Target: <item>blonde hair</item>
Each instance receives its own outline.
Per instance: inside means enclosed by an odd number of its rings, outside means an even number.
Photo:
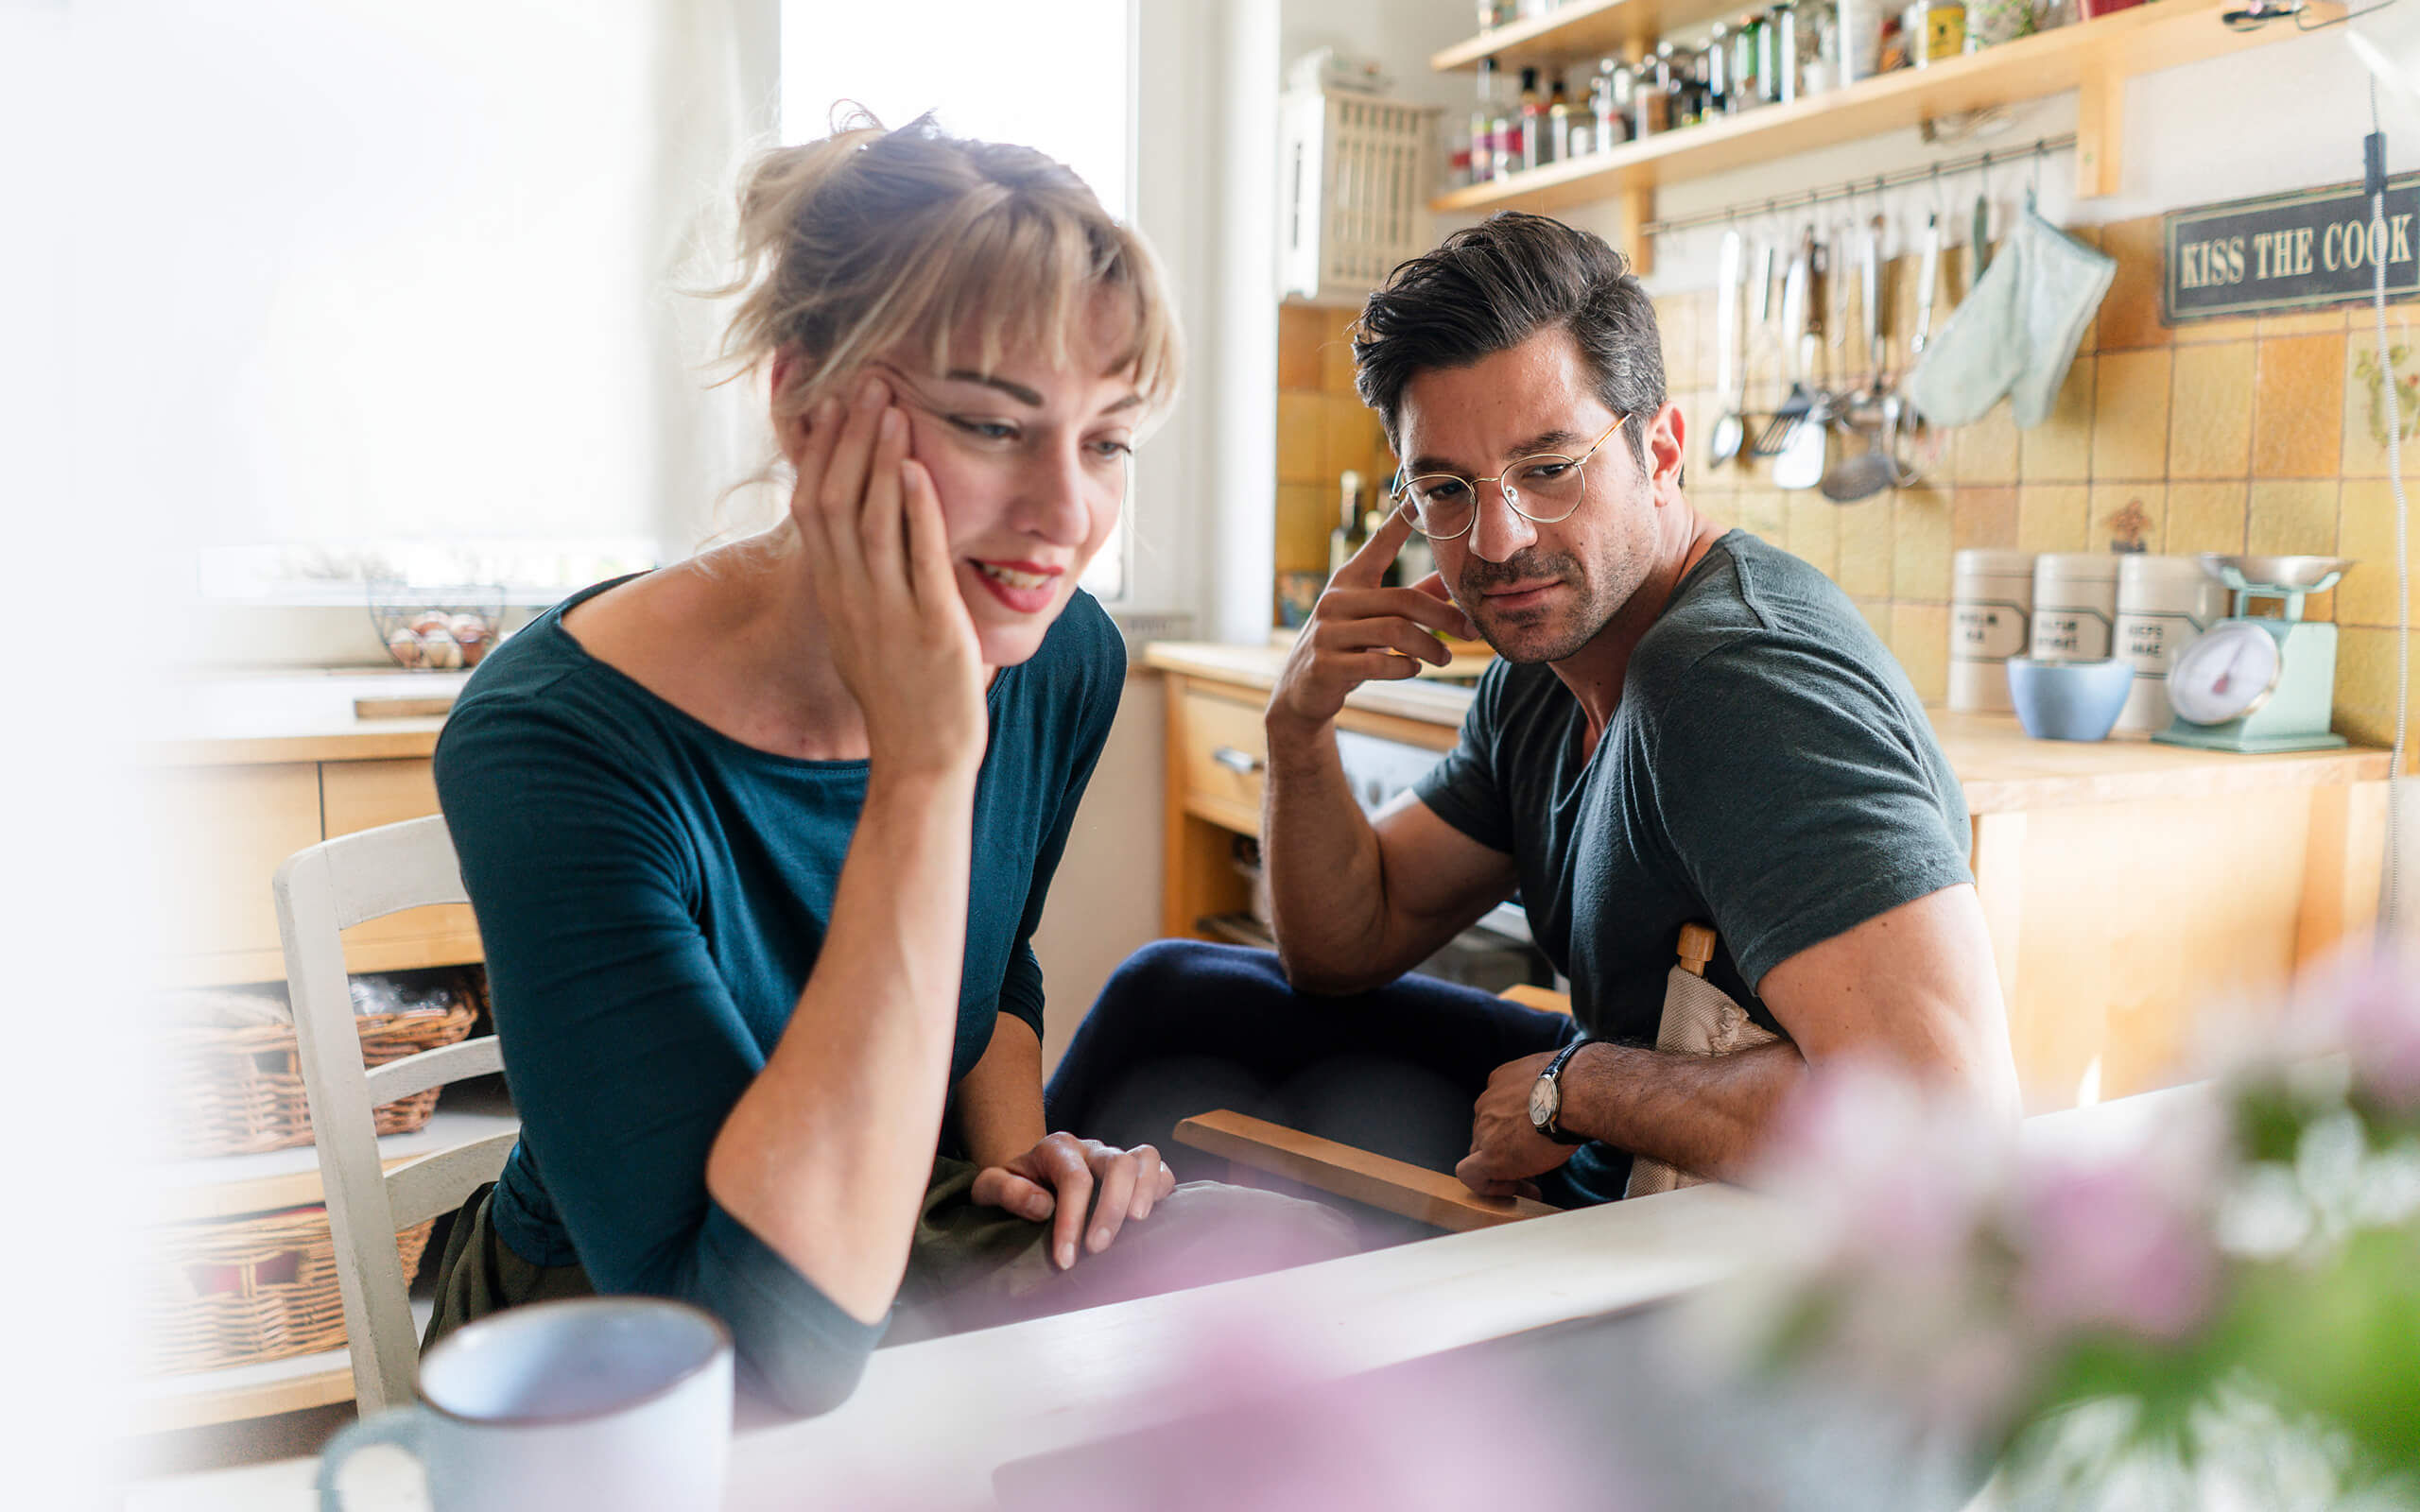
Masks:
[[[736,373],[748,373],[785,354],[795,360],[771,396],[775,426],[784,428],[834,385],[883,352],[925,350],[936,374],[947,369],[953,340],[972,337],[981,371],[993,371],[1008,351],[1037,352],[1055,368],[1069,362],[1075,335],[1103,293],[1114,297],[1127,317],[1125,342],[1106,371],[1130,373],[1150,415],[1165,412],[1180,382],[1181,338],[1155,257],[1139,232],[1112,218],[1074,172],[1032,148],[952,137],[926,116],[889,131],[863,109],[851,109],[824,140],[765,151],[744,172],[738,201],[738,274],[715,296],[737,298],[720,352]]]

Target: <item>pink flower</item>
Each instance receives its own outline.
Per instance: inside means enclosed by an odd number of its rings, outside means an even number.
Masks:
[[[2025,1320],[2048,1338],[2106,1326],[2166,1341],[2183,1337],[2206,1319],[2218,1291],[2221,1265],[2206,1214],[2189,1184],[2169,1178],[2156,1160],[2138,1154],[2088,1167],[2045,1162],[2030,1165],[2017,1194],[2015,1219],[2026,1260],[2015,1288]]]
[[[2335,976],[2325,1001],[2335,1042],[2348,1053],[2360,1084],[2386,1106],[2398,1111],[2420,1111],[2420,972],[2411,962],[2390,949],[2347,963]]]

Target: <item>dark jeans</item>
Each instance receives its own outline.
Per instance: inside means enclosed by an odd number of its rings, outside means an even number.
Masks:
[[[1219,1178],[1224,1164],[1173,1141],[1173,1125],[1184,1117],[1224,1108],[1449,1174],[1470,1148],[1473,1104],[1497,1066],[1559,1047],[1577,1032],[1569,1017],[1526,1007],[1472,988],[1412,974],[1377,990],[1335,999],[1301,994],[1288,985],[1271,952],[1167,939],[1137,952],[1112,976],[1051,1079],[1046,1095],[1049,1125],[1124,1145],[1153,1143],[1182,1178]],[[1569,1190],[1560,1171],[1539,1183],[1547,1199],[1565,1206],[1600,1199],[1591,1192]]]

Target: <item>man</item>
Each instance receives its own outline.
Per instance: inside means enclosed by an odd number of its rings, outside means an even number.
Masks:
[[[2014,1116],[2014,1075],[1988,936],[1969,873],[1963,798],[1905,675],[1839,589],[1803,560],[1697,515],[1680,486],[1685,419],[1667,399],[1651,303],[1618,254],[1596,237],[1545,218],[1507,212],[1404,266],[1367,303],[1355,347],[1358,386],[1404,462],[1397,512],[1327,588],[1270,696],[1263,847],[1283,974],[1215,946],[1155,946],[1112,982],[1053,1085],[1052,1104],[1159,1131],[1162,1119],[1229,1105],[1440,1165],[1438,1089],[1473,1097],[1458,1175],[1480,1194],[1533,1191],[1564,1206],[1619,1197],[1634,1152],[1708,1177],[1738,1175],[1807,1066],[1853,1054],[1893,1059]],[[1333,722],[1354,687],[1449,659],[1431,630],[1482,635],[1496,651],[1453,752],[1399,800],[1365,818],[1342,778]],[[1539,944],[1572,981],[1572,1022],[1404,973],[1517,889]],[[1717,1058],[1655,1052],[1664,986],[1682,924],[1711,922],[1720,944],[1708,976],[1782,1040]],[[1412,589],[1379,586],[1415,519],[1432,541],[1439,573]]]

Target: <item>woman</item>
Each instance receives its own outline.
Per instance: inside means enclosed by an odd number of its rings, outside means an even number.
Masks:
[[[722,1316],[759,1387],[795,1411],[821,1410],[847,1394],[897,1298],[923,1332],[1117,1298],[1164,1282],[1180,1207],[1207,1223],[1275,1215],[1255,1245],[1193,1265],[1189,1280],[1342,1252],[1350,1230],[1309,1205],[1222,1187],[1179,1192],[1154,1148],[1119,1149],[1045,1129],[1041,1085],[1041,980],[1029,936],[1121,692],[1123,645],[1102,610],[1074,586],[1119,515],[1135,434],[1174,394],[1179,342],[1149,249],[1063,167],[1028,149],[954,140],[922,121],[895,132],[867,124],[762,158],[740,194],[743,269],[728,353],[769,373],[772,422],[795,482],[786,518],[764,535],[568,599],[490,656],[458,702],[436,754],[439,788],[480,925],[523,1136],[498,1183],[471,1201],[447,1244],[432,1335],[502,1305],[594,1289],[681,1296]]]

